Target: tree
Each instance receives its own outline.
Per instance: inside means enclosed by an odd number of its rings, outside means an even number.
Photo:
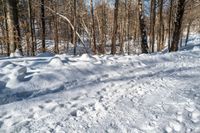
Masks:
[[[28,9],[29,23],[29,29],[31,36],[30,34],[31,40],[31,55],[34,56],[35,56],[35,48],[34,33],[34,28],[33,24],[34,22],[32,12],[32,0],[28,0]]]
[[[5,40],[7,47],[6,52],[8,57],[10,54],[10,46],[9,37],[8,28],[7,15],[7,11],[6,6],[4,0],[2,0],[3,12],[5,27],[6,36],[5,34]],[[3,33],[5,32],[3,31],[2,31]]]
[[[158,40],[157,47],[157,51],[160,51],[164,46],[163,42],[164,44],[163,39],[164,41],[164,30],[163,15],[163,0],[158,0],[159,10],[159,19],[158,34]]]
[[[154,52],[155,37],[155,28],[156,14],[156,0],[151,0],[151,5],[150,20],[150,45],[152,49],[152,52]]]
[[[119,0],[115,0],[115,3],[114,16],[113,31],[112,38],[111,53],[111,54],[115,55],[113,54],[116,54],[116,39],[118,27],[118,14]]]
[[[170,0],[170,8],[169,13],[168,26],[168,48],[170,51],[171,41],[171,25],[172,15],[173,1],[174,0]]]
[[[73,37],[74,51],[74,55],[76,55],[76,46],[77,48],[76,41],[76,0],[74,0],[73,8],[74,6],[73,11],[73,17],[74,15],[73,19],[73,23],[74,27],[73,32]]]
[[[171,42],[170,52],[175,51],[179,50],[178,49],[179,40],[180,38],[182,25],[183,17],[185,9],[185,1],[187,0],[178,0],[178,3],[176,15],[174,23],[175,28],[173,33],[172,44]]]
[[[91,27],[92,31],[91,29],[92,33],[92,40],[91,40],[93,43],[93,51],[95,55],[97,51],[96,40],[95,29],[95,25],[94,12],[93,0],[90,0],[90,9],[91,19],[92,23],[91,21],[92,25],[92,29]]]
[[[139,15],[139,21],[140,27],[141,41],[141,49],[142,53],[148,53],[147,37],[146,28],[146,26],[144,20],[143,8],[143,4],[142,0],[138,0]]]
[[[8,31],[8,35],[10,47],[10,52],[13,53],[14,53],[16,49],[20,49],[18,50],[20,51],[22,55],[23,54],[22,52],[22,48],[20,42],[20,31],[18,15],[18,11],[17,2],[18,4],[17,0],[4,0],[4,4],[6,5],[6,13],[7,21]]]
[[[46,50],[45,43],[45,39],[46,37],[45,38],[46,34],[45,36],[46,32],[45,21],[45,9],[44,5],[45,7],[44,3],[45,5],[44,0],[41,0],[41,16],[42,30],[42,39],[41,37],[42,43],[42,52],[45,52]]]
[[[101,19],[99,21],[99,30],[100,42],[100,46],[99,53],[104,54],[105,54],[105,50],[106,40],[106,28],[107,24],[106,19],[106,8],[107,8],[105,0],[100,0],[102,1],[101,10],[101,17],[100,15]],[[101,25],[100,23],[101,20]]]

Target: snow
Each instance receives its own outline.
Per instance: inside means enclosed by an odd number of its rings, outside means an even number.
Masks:
[[[47,57],[54,56],[54,54],[49,52],[44,52],[46,53],[41,53],[36,56],[38,57]]]
[[[52,58],[49,63],[50,66],[57,67],[62,67],[64,65],[62,61],[59,57],[54,57],[56,58]]]
[[[0,132],[53,132],[57,133],[66,132],[113,132],[156,133],[170,133],[179,132],[196,133],[200,132],[200,47],[197,45],[192,47],[187,47],[185,50],[174,53],[169,53],[163,54],[159,53],[152,55],[125,56],[111,55],[94,56],[85,54],[75,57],[64,54],[60,55],[51,55],[45,54],[38,57],[0,58]]]
[[[22,56],[19,50],[17,48],[15,52],[10,54],[10,57],[22,57]]]

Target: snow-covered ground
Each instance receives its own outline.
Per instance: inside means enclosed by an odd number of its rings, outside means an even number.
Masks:
[[[0,132],[18,132],[22,133],[41,132],[54,132],[58,133],[67,132],[92,132],[105,132],[114,133],[118,132],[149,133],[175,132],[200,133],[200,47],[196,46],[190,50],[181,51],[176,53],[147,55],[131,56],[113,56],[109,55],[101,56],[89,56],[85,54],[79,57],[73,57],[65,54],[48,57],[42,56],[36,57],[10,58],[4,57],[0,58]]]

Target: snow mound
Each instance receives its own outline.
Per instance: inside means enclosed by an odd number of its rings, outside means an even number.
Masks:
[[[55,57],[51,59],[49,63],[50,66],[59,67],[64,65],[62,61],[59,57]]]
[[[24,78],[27,72],[27,68],[26,67],[18,66],[17,67],[16,66],[8,76],[9,79],[6,85],[6,87],[11,88],[15,87],[20,83],[18,82],[24,81]]]
[[[64,61],[69,61],[69,59],[66,54],[63,54],[59,55],[55,55],[55,57],[57,57]]]
[[[5,62],[0,63],[0,68],[2,68],[8,65],[13,64],[9,61],[5,61]]]
[[[82,61],[96,61],[96,59],[90,55],[88,54],[83,54],[79,59]]]
[[[193,51],[200,51],[200,46],[194,46],[192,50]]]
[[[17,48],[15,52],[10,54],[10,57],[22,57],[21,53]]]
[[[50,57],[54,56],[54,54],[50,52],[43,52],[45,53],[41,53],[36,56],[38,57]]]
[[[10,63],[12,64],[7,64],[4,68],[4,70],[3,68],[4,73],[11,73],[13,70],[17,65]]]

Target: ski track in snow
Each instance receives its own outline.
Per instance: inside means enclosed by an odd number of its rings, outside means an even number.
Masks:
[[[59,133],[66,132],[104,132],[113,133],[118,132],[123,133],[127,132],[140,133],[174,133],[178,132],[195,133],[200,133],[200,48],[196,47],[193,50],[167,54],[131,56],[93,56],[83,55],[80,57],[73,57],[65,55],[57,55],[54,57],[47,57],[7,58],[0,60],[0,132],[55,132]]]

